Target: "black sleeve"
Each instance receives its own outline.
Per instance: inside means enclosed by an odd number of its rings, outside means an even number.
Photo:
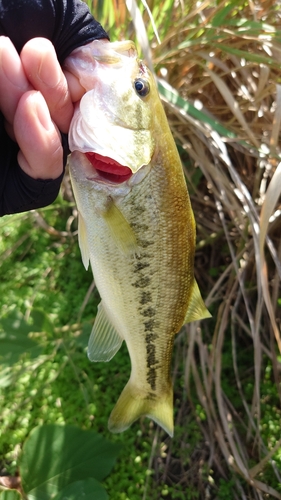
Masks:
[[[35,37],[45,37],[53,43],[60,63],[76,48],[96,39],[109,38],[99,23],[94,19],[85,3],[79,0],[0,0],[0,34],[9,37],[19,53],[27,41]],[[58,193],[62,176],[55,180],[36,180],[30,177],[21,170],[17,162],[18,145],[10,140],[4,129],[3,116],[0,112],[0,216],[10,213],[15,213],[45,206],[53,202]],[[67,150],[67,142],[63,136],[64,156],[66,162]]]
[[[95,39],[108,38],[107,34],[102,27],[93,17],[90,13],[86,4],[80,0],[0,0],[0,35],[4,35],[9,37],[19,52],[27,41],[35,37],[44,37],[51,40],[56,50],[59,61],[62,63],[72,50]]]
[[[4,130],[4,120],[2,114],[0,117],[0,155],[1,153],[0,162],[0,216],[8,214],[18,213],[47,206],[55,200],[58,194],[63,177],[64,171],[56,180],[50,179],[34,179],[27,175],[19,166],[17,160],[18,147],[16,143],[11,140]],[[68,148],[66,135],[62,134],[62,141],[64,152],[64,165],[67,157],[66,151]]]

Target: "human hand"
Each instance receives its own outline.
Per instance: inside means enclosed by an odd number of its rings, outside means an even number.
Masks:
[[[72,100],[77,100],[83,95],[84,90],[71,74],[68,82],[57,59],[53,45],[49,40],[41,38],[35,38],[26,43],[19,55],[8,37],[0,36],[0,109],[5,117],[7,133],[19,144],[18,162],[23,171],[35,179],[56,179],[63,172],[63,153],[60,131],[67,132],[73,113],[73,107]]]

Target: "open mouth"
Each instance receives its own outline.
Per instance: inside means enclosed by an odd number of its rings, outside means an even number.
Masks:
[[[85,154],[86,156],[100,176],[109,181],[115,183],[122,183],[129,179],[132,175],[132,172],[129,167],[124,166],[120,164],[114,160],[108,157],[97,154],[98,153],[89,152]]]

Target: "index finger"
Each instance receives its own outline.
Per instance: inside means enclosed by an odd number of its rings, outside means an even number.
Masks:
[[[40,91],[44,98],[48,106],[53,121],[62,132],[68,132],[69,127],[73,112],[73,107],[66,79],[58,61],[55,50],[52,44],[49,40],[42,38],[34,38],[27,42],[23,48],[20,55],[23,67],[29,81],[32,85],[34,89]]]
[[[18,103],[23,94],[32,88],[26,77],[19,55],[10,39],[4,36],[0,36],[0,108],[8,124],[12,127],[13,122]]]

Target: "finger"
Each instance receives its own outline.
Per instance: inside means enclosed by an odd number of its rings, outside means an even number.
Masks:
[[[10,126],[8,127],[11,135],[12,135],[12,126],[17,106],[20,99],[23,93],[31,89],[31,87],[25,75],[19,55],[11,41],[8,37],[2,36],[0,38],[0,109],[5,117],[6,120]]]
[[[40,91],[44,98],[48,106],[52,118],[55,123],[62,132],[68,132],[70,121],[73,114],[73,108],[67,82],[56,56],[55,50],[52,44],[49,40],[42,38],[34,38],[25,44],[20,55],[23,67],[27,77],[34,89]]]
[[[61,137],[59,132],[52,122],[48,108],[44,99],[40,92],[34,91],[30,91],[21,96],[14,119],[14,130],[16,139],[20,148],[18,159],[19,164],[26,174],[36,179],[56,179],[63,172],[63,151],[61,143]]]
[[[81,99],[84,94],[86,90],[80,83],[79,79],[74,75],[68,71],[64,69],[64,74],[66,78],[72,102],[76,102]]]

